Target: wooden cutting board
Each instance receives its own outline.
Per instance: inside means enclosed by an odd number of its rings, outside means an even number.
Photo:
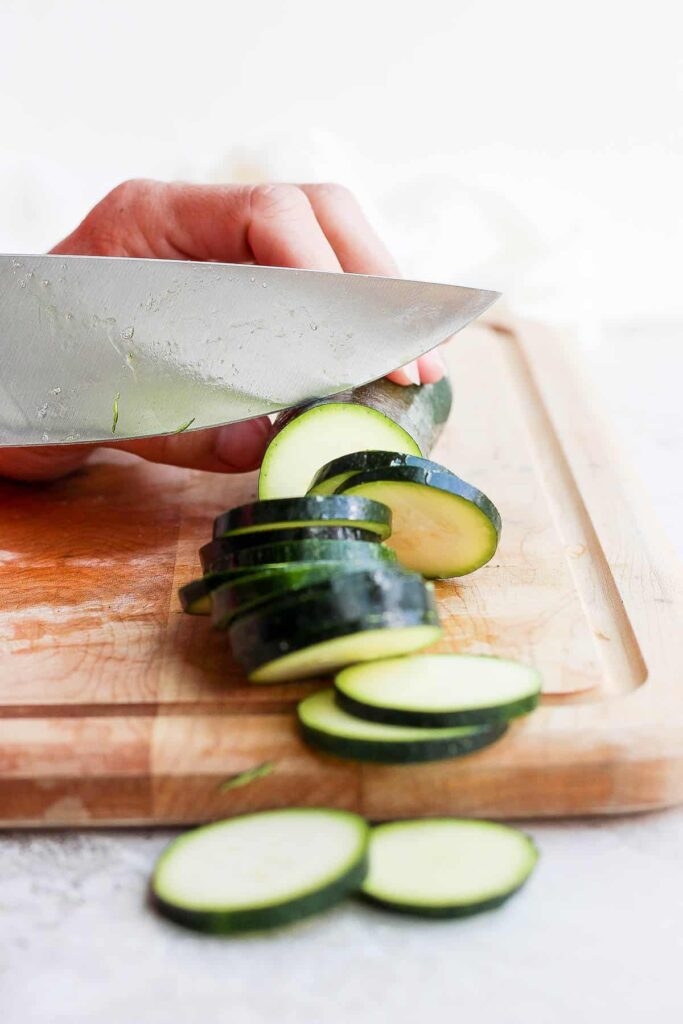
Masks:
[[[375,818],[441,813],[513,817],[634,811],[683,801],[683,657],[680,584],[674,559],[635,482],[629,479],[562,342],[540,327],[475,326],[460,334],[448,348],[455,393],[453,418],[434,456],[493,497],[503,517],[502,541],[493,563],[468,578],[437,586],[445,635],[437,650],[494,653],[534,662],[542,671],[548,691],[541,708],[489,749],[458,760],[406,767],[362,765],[316,754],[298,740],[292,708],[313,684],[251,687],[242,680],[222,636],[211,632],[205,620],[180,614],[176,588],[200,572],[196,549],[209,537],[214,514],[255,496],[255,475],[232,478],[152,466],[115,452],[102,453],[86,471],[47,487],[0,483],[0,824],[15,825],[191,823],[253,809],[301,804],[349,807]],[[237,789],[222,785],[233,776],[265,761],[273,762],[272,773]]]

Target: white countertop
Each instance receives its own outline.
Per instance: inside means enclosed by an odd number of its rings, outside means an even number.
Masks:
[[[683,808],[628,818],[526,823],[542,851],[540,866],[525,890],[500,910],[464,921],[431,923],[399,918],[350,902],[322,918],[271,936],[223,940],[188,933],[157,918],[145,905],[146,886],[155,858],[172,833],[152,830],[0,834],[0,1012],[4,1024],[122,1024],[182,1024],[204,1019],[247,1024],[276,1021],[280,1024],[404,1024],[440,1018],[502,1024],[568,1024],[601,1022],[677,1024],[683,1017],[680,970],[683,954]],[[680,408],[680,382],[683,378],[683,323],[608,327],[586,354],[614,422],[664,524],[680,551],[679,526],[683,512],[683,421]]]

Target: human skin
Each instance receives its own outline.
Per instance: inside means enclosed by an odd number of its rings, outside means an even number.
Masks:
[[[385,276],[400,276],[393,259],[368,222],[351,191],[336,184],[197,185],[132,179],[119,185],[92,209],[79,226],[51,251],[60,254],[219,261]],[[222,427],[136,441],[118,441],[105,444],[156,462],[218,472],[243,472],[258,467],[268,440],[270,425],[266,416]],[[98,445],[62,445],[0,449],[0,475],[17,480],[35,481],[56,479],[80,467]],[[434,351],[388,376],[398,384],[431,383],[443,377],[445,367],[439,353]]]

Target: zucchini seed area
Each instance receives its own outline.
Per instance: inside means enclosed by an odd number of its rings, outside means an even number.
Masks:
[[[488,562],[494,555],[498,540],[497,531],[486,515],[473,503],[461,497],[428,485],[406,481],[387,480],[347,487],[345,493],[356,494],[382,501],[392,509],[392,535],[385,543],[394,550],[403,565],[430,578],[446,578],[468,574]]]
[[[417,455],[421,454],[418,445],[408,433],[385,415],[370,407],[345,403],[330,403],[316,406],[296,417],[275,436],[265,453],[259,479],[259,498],[266,499],[305,495],[317,470],[326,463],[342,455],[369,448],[399,451]]]
[[[537,860],[536,848],[528,836],[516,829],[496,823],[463,819],[428,819],[420,821],[380,825],[372,832],[369,871],[363,886],[363,893],[389,906],[396,904],[402,910],[468,908],[472,911],[501,901],[521,886],[533,869]]]

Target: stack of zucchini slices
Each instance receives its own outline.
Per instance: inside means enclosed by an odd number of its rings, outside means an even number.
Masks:
[[[542,683],[536,670],[511,660],[473,655],[416,653],[441,637],[432,579],[460,577],[480,568],[496,554],[501,519],[489,497],[427,458],[451,410],[451,387],[446,379],[429,386],[402,388],[384,381],[279,415],[259,479],[259,500],[225,512],[214,521],[213,539],[199,551],[204,576],[180,589],[184,611],[211,615],[214,628],[227,631],[234,656],[253,684],[334,675],[334,687],[313,693],[298,704],[298,723],[303,740],[323,754],[377,763],[404,764],[456,757],[479,750],[503,736],[511,719],[529,713],[537,704]],[[383,824],[372,829],[357,815],[337,810],[295,808],[250,815],[206,826],[176,840],[160,858],[151,887],[160,911],[182,924],[217,933],[277,926],[319,912],[355,892],[388,909],[434,917],[462,916],[499,905],[521,886],[536,865],[537,851],[528,836],[501,824],[443,817]]]
[[[447,655],[415,656],[442,636],[431,580],[463,576],[486,564],[495,554],[501,529],[500,515],[488,497],[441,465],[422,457],[437,439],[450,409],[451,387],[445,379],[432,386],[402,388],[383,380],[351,393],[280,414],[264,458],[259,483],[260,500],[230,510],[214,519],[213,538],[199,550],[204,576],[180,589],[182,608],[193,614],[210,614],[214,628],[227,632],[235,659],[253,684],[279,683],[339,673],[334,687],[303,700],[298,712],[301,733],[309,745],[338,756],[385,763],[419,762],[463,755],[487,746],[504,734],[509,718],[530,711],[538,699],[539,681],[534,671],[505,660]]]

